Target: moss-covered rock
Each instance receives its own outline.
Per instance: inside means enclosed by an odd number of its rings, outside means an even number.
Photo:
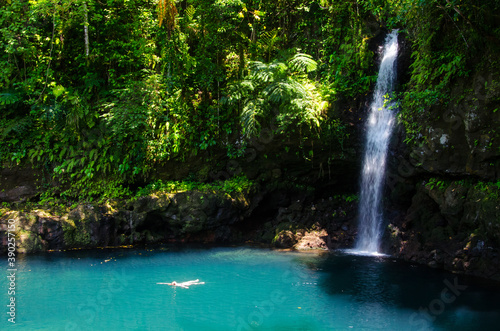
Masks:
[[[401,223],[394,223],[390,225],[392,252],[397,256],[422,263],[455,271],[490,277],[499,277],[495,276],[500,270],[500,265],[490,265],[486,269],[484,261],[493,261],[498,254],[500,245],[500,202],[497,185],[493,183],[489,183],[466,180],[455,181],[444,178],[434,178],[419,183],[411,205]]]
[[[500,247],[500,206],[499,189],[491,185],[479,185],[470,189],[466,202],[464,204],[464,210],[462,222],[470,226],[479,230],[478,234],[491,245],[498,247]]]
[[[88,223],[84,220],[76,220],[68,219],[62,222],[62,227],[64,235],[64,244],[65,248],[80,248],[85,247],[89,248],[92,247],[92,242],[91,238],[90,227]]]
[[[32,253],[42,251],[46,249],[46,247],[40,235],[36,233],[23,230],[19,230],[17,237],[18,240],[17,245],[17,251],[20,253]]]

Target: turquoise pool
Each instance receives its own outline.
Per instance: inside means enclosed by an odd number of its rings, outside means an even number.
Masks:
[[[248,247],[190,248],[163,247],[154,249],[109,249],[85,251],[58,252],[19,257],[16,284],[16,324],[9,323],[5,312],[1,325],[3,330],[276,330],[496,330],[500,324],[500,290],[496,285],[394,260],[389,257],[371,257],[351,255],[343,253],[312,253],[288,252]],[[186,281],[198,279],[206,284],[192,286],[188,289],[156,284],[160,282]],[[8,303],[7,291],[3,291],[3,302]]]

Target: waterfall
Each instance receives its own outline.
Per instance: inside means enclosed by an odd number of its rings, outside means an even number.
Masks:
[[[394,112],[395,102],[389,99],[393,91],[396,78],[396,62],[398,50],[397,30],[394,30],[386,37],[382,53],[382,58],[373,98],[370,108],[370,113],[366,125],[366,132],[364,156],[361,179],[360,200],[358,215],[359,220],[358,235],[355,249],[367,253],[378,253],[382,232],[383,215],[381,203],[388,145],[395,118]]]

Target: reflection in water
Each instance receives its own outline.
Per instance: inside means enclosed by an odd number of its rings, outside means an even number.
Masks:
[[[118,250],[86,251],[44,254],[19,258],[19,319],[15,329],[24,330],[42,329],[119,330],[135,329],[176,330],[349,330],[423,330],[427,329],[460,330],[495,330],[500,323],[500,306],[496,298],[500,296],[500,289],[477,281],[430,269],[396,261],[389,257],[372,257],[349,255],[343,253],[325,254],[286,252],[248,248],[212,248],[214,249]],[[452,302],[446,303],[441,313],[427,316],[419,316],[419,308],[428,309],[440,298],[446,280],[452,284],[469,286]],[[183,289],[156,285],[157,282],[181,281],[197,278],[207,283],[203,286]],[[5,301],[6,292],[0,298]]]
[[[451,330],[498,330],[500,319],[500,303],[498,299],[500,292],[500,285],[493,282],[414,265],[396,260],[390,257],[376,257],[349,255],[339,252],[318,263],[317,267],[323,271],[324,275],[320,284],[326,293],[334,297],[343,296],[348,297],[352,310],[356,312],[351,320],[353,324],[370,329],[389,328],[390,317],[405,311],[408,313],[407,330],[418,330],[436,329]]]

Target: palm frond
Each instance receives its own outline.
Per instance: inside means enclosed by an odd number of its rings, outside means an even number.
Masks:
[[[177,16],[178,12],[175,6],[175,1],[171,0],[159,0],[157,5],[158,17],[159,26],[161,27],[164,22],[169,34],[173,31],[177,24]]]

